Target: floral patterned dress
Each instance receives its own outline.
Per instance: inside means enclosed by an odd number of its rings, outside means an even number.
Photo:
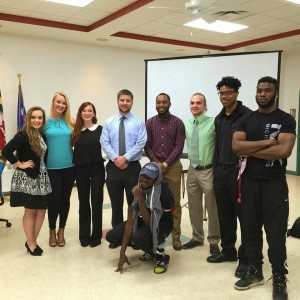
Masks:
[[[46,154],[47,147],[41,135],[39,135],[41,146],[43,150],[43,153],[41,157],[39,174],[37,178],[33,179],[22,170],[20,169],[16,169],[12,178],[11,186],[10,203],[12,207],[20,206],[24,206],[25,208],[36,209],[47,209],[48,205],[48,196],[52,191],[50,182],[44,160],[45,152]]]

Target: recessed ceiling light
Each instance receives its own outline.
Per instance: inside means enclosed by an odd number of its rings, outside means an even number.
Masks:
[[[84,7],[94,1],[95,0],[45,0],[45,1],[58,3],[63,4],[69,5],[73,6]]]
[[[296,4],[300,4],[300,0],[286,0],[287,2],[291,2]]]
[[[248,28],[248,26],[243,25],[234,23],[217,20],[216,21],[212,23],[208,23],[202,19],[200,18],[184,24],[184,26],[213,31],[225,33],[230,33]]]

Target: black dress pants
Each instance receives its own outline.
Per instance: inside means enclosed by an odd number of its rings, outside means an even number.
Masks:
[[[106,169],[107,175],[106,184],[109,196],[111,201],[112,211],[112,228],[120,224],[124,221],[123,211],[124,195],[125,190],[128,205],[131,205],[134,198],[132,192],[133,187],[138,183],[138,179],[141,168],[139,161],[130,162],[127,168],[123,170],[119,169],[111,160],[107,164]]]
[[[70,198],[73,186],[75,179],[75,167],[70,168],[58,169],[52,170],[48,170],[48,173],[51,184],[52,190],[51,196],[49,198],[48,214],[49,228],[52,229],[56,229],[56,222],[59,215],[59,228],[65,228],[66,222],[68,217],[70,206]]]
[[[102,236],[102,217],[103,195],[103,189],[105,178],[105,169],[103,163],[98,163],[96,164],[88,164],[80,166],[77,164],[75,168],[76,172],[76,181],[78,193],[79,203],[79,240],[82,242],[89,242],[95,240],[101,240]],[[90,229],[92,224],[92,230]]]
[[[234,257],[238,256],[239,260],[245,260],[245,250],[243,244],[243,238],[241,220],[241,206],[238,202],[238,183],[237,178],[239,169],[235,166],[224,166],[218,165],[214,170],[214,177],[213,184],[216,198],[220,228],[221,240],[222,253],[227,256]],[[237,252],[235,245],[237,238],[237,219],[239,219],[241,230],[241,239],[242,243]]]

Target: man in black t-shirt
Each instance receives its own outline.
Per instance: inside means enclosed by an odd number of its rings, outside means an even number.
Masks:
[[[248,262],[248,270],[240,280],[236,282],[234,287],[238,290],[245,290],[264,283],[264,279],[262,271],[263,257],[262,251],[263,245],[262,227],[264,226],[266,237],[269,247],[268,252],[269,260],[272,266],[273,292],[273,299],[287,299],[286,278],[288,271],[286,263],[286,237],[289,208],[288,188],[285,175],[287,162],[287,158],[291,155],[296,136],[295,130],[296,124],[293,117],[276,107],[276,101],[279,89],[277,80],[271,77],[263,77],[257,82],[256,101],[259,108],[248,117],[241,120],[238,130],[233,134],[232,150],[243,158],[240,171],[241,191],[241,202],[243,233],[243,241]]]
[[[117,271],[122,273],[124,264],[130,265],[129,261],[125,253],[128,245],[142,250],[146,253],[138,258],[142,261],[149,261],[155,258],[157,263],[153,271],[157,274],[164,273],[167,269],[170,259],[169,255],[164,254],[164,250],[157,247],[171,233],[173,226],[173,219],[171,210],[174,208],[174,197],[166,182],[162,181],[162,171],[157,163],[149,162],[143,167],[140,172],[138,185],[135,186],[132,191],[134,198],[132,205],[128,207],[128,214],[127,221],[118,225],[108,232],[106,238],[108,242],[113,243],[122,244],[120,252],[120,256]]]

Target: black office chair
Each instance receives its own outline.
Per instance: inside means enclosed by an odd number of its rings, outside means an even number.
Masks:
[[[0,218],[0,222],[6,222],[6,227],[10,227],[13,225],[6,219]],[[0,198],[0,205],[1,207],[4,203],[4,199],[3,194]],[[2,192],[1,193],[2,195]]]

